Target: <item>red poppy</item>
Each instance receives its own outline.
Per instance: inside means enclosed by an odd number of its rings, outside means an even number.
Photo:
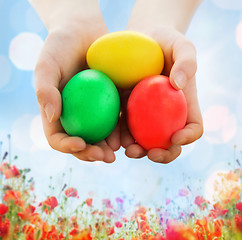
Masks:
[[[207,207],[206,206],[209,202],[207,200],[200,196],[196,196],[195,201],[194,199],[194,203],[201,209],[199,210],[203,210]]]
[[[198,240],[203,240],[205,236],[206,236],[208,231],[207,220],[208,219],[205,218],[201,219],[197,219],[195,223],[195,232],[197,236]]]
[[[45,239],[54,240],[60,240],[65,238],[63,234],[61,232],[59,235],[59,233],[54,225],[48,225],[48,223],[44,222],[43,222],[40,233],[41,233],[40,240],[47,240]]]
[[[23,228],[23,232],[25,235],[26,240],[35,240],[35,235],[34,237],[35,233],[35,228],[31,225],[25,225]]]
[[[116,223],[115,221],[115,226],[118,228],[122,228],[123,224],[119,221],[117,221]]]
[[[39,204],[41,205],[39,206],[43,206],[43,208],[45,212],[45,213],[50,214],[54,208],[58,206],[58,202],[56,198],[57,197],[52,196],[48,198],[43,202]]]
[[[217,237],[218,238],[222,236],[222,228],[224,225],[224,223],[222,219],[218,219],[214,221],[214,230],[211,234],[211,235],[213,239]]]
[[[87,200],[86,198],[86,202],[87,206],[92,207],[93,201],[93,199],[92,198],[88,198]]]
[[[115,233],[114,228],[114,226],[107,228],[106,232],[108,236],[109,236]]]
[[[89,229],[80,230],[82,231],[77,230],[73,230],[69,233],[72,237],[71,240],[92,240],[91,229],[87,228]]]
[[[197,237],[198,240],[203,240],[205,236],[207,240],[212,240],[219,239],[222,235],[222,228],[224,225],[224,223],[222,219],[218,219],[213,222],[206,220],[208,219],[204,217],[203,219],[197,219],[196,223],[194,224],[196,225],[195,230]]]
[[[53,225],[49,226],[46,224],[45,228],[42,228],[42,236],[41,240],[42,239],[58,240],[60,239],[59,234],[55,226]]]
[[[240,211],[242,211],[242,202],[240,202],[236,204],[236,209]]]
[[[76,189],[72,187],[69,188],[65,190],[65,195],[68,197],[78,197],[78,193],[77,189]]]
[[[217,218],[217,217],[225,215],[228,211],[228,209],[224,209],[222,205],[220,203],[216,203],[213,205],[214,209],[211,209],[209,215],[210,217]]]
[[[22,206],[23,204],[21,200],[20,201],[21,195],[21,193],[19,191],[7,190],[4,195],[3,198],[4,201],[8,203],[8,204],[12,202],[13,203],[16,205]]]
[[[140,206],[135,212],[134,214],[136,218],[137,217],[141,214],[145,215],[147,210],[146,209],[144,206]]]
[[[14,165],[12,166],[8,163],[2,163],[0,166],[0,172],[2,172],[5,176],[6,179],[11,179],[9,178],[17,177],[17,179],[20,175],[19,169]]]
[[[0,203],[0,216],[5,214],[8,212],[8,208],[9,209],[7,205]]]
[[[74,236],[78,234],[79,234],[79,229],[77,228],[73,228],[69,233],[69,235]]]
[[[42,220],[40,214],[38,213],[33,213],[30,220],[29,220],[31,224],[38,226],[40,226],[42,224]]]
[[[31,221],[31,220],[34,215],[35,207],[31,205],[27,206],[29,207],[24,208],[22,212],[18,212],[17,215],[23,220],[27,221]]]
[[[191,228],[183,224],[173,220],[171,220],[167,222],[166,237],[165,239],[170,240],[195,240],[197,239],[195,234]]]
[[[237,214],[236,214],[234,218],[235,226],[236,226],[236,230],[240,232],[242,231],[242,215],[240,214],[241,215]]]
[[[71,221],[71,227],[76,228],[78,228],[78,224],[76,216],[72,216],[70,219]]]
[[[5,237],[8,235],[10,228],[10,223],[8,219],[2,220],[1,216],[0,218],[0,237],[4,238]]]
[[[146,221],[141,221],[139,225],[139,230],[140,228],[141,232],[143,232],[147,233],[152,231],[152,230],[149,225]]]

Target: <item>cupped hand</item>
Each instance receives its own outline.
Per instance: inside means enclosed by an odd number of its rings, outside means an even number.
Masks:
[[[108,138],[94,145],[86,144],[82,138],[68,136],[65,132],[59,120],[62,109],[61,92],[68,81],[77,73],[82,70],[86,69],[86,52],[91,43],[104,34],[108,32],[100,12],[94,16],[82,18],[73,14],[67,16],[65,22],[62,18],[59,24],[48,24],[49,35],[47,37],[35,69],[36,87],[36,92],[40,109],[45,135],[51,147],[59,152],[69,153],[82,160],[89,161],[96,161],[98,160],[110,163],[115,160],[115,156],[114,151],[120,148],[120,138],[119,123]]]
[[[150,36],[155,40],[156,40],[162,49],[164,54],[165,62],[164,69],[162,74],[170,77],[170,82],[175,89],[182,90],[187,101],[188,114],[186,124],[183,130],[176,131],[171,138],[172,146],[167,150],[156,148],[147,151],[140,146],[134,139],[129,131],[126,120],[126,107],[128,98],[131,91],[123,91],[122,96],[121,137],[121,144],[126,150],[125,152],[128,157],[133,158],[140,158],[147,155],[150,160],[161,163],[169,163],[178,157],[181,152],[181,145],[185,145],[194,142],[202,136],[203,132],[203,123],[198,101],[195,76],[197,68],[196,55],[196,51],[194,45],[182,34],[173,28],[161,26],[161,27],[145,31],[141,28],[137,30]],[[137,29],[132,27],[128,30],[135,30]]]

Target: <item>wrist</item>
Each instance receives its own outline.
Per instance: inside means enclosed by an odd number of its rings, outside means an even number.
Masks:
[[[84,23],[88,22],[88,24],[92,23],[92,22],[96,23],[100,22],[100,18],[102,18],[102,15],[99,6],[98,0],[70,0],[72,1],[66,0],[29,0],[30,4],[31,4],[38,14],[40,18],[48,30],[49,31],[61,27],[67,27],[71,24],[75,25],[75,23]]]
[[[202,1],[203,0],[169,0],[171,1],[163,0],[149,0],[151,1],[143,0],[137,0],[135,5],[131,14],[130,20],[127,26],[128,29],[132,29],[136,28],[139,32],[140,29],[146,29],[153,28],[159,26],[165,26],[173,28],[183,33],[185,32],[188,27],[191,20],[196,10]]]

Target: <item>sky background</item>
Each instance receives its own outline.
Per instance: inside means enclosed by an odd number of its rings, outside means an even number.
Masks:
[[[199,101],[204,120],[205,133],[201,139],[183,148],[182,155],[169,165],[164,165],[151,162],[146,157],[141,159],[128,159],[124,154],[124,150],[120,149],[116,154],[117,159],[113,164],[97,163],[87,163],[76,159],[70,155],[57,152],[53,150],[48,146],[43,133],[34,86],[34,76],[33,72],[37,58],[47,35],[47,31],[32,8],[26,0],[12,0],[8,1],[0,0],[0,139],[3,143],[0,150],[1,155],[9,149],[7,134],[11,134],[11,156],[18,155],[18,159],[14,164],[21,168],[31,168],[30,175],[34,177],[36,185],[35,189],[37,196],[41,199],[49,193],[50,175],[57,195],[64,183],[77,188],[81,199],[94,194],[96,198],[126,196],[146,204],[163,203],[167,197],[175,197],[180,189],[189,185],[195,196],[198,192],[211,199],[211,182],[215,172],[236,167],[235,158],[240,158],[242,147],[242,5],[242,0],[205,0],[196,13],[186,35],[193,42],[197,49],[198,66],[197,81]],[[100,5],[108,27],[110,31],[124,30],[135,1],[107,0],[101,0]],[[234,151],[234,145],[238,147]]]

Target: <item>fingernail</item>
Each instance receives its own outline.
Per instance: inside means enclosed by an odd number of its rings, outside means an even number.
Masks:
[[[174,77],[174,81],[176,85],[179,89],[183,89],[185,87],[186,83],[186,77],[184,73],[180,71],[176,73]]]
[[[51,123],[53,119],[55,111],[55,110],[52,104],[48,103],[45,107],[44,110],[46,114],[46,116],[49,122]]]

